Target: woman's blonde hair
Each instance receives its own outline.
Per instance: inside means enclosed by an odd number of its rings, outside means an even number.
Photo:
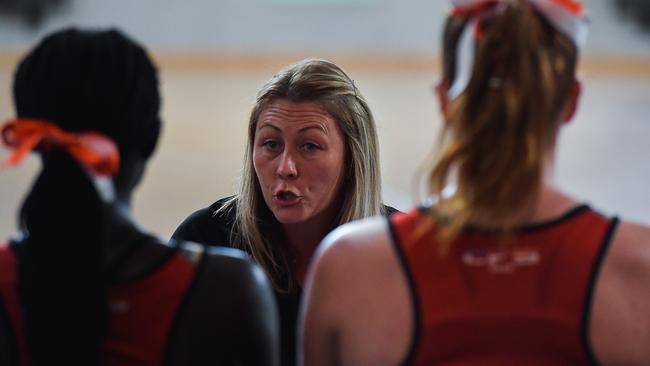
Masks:
[[[346,222],[381,213],[381,191],[378,143],[374,119],[365,99],[345,72],[332,62],[315,59],[306,59],[291,65],[274,75],[259,91],[249,119],[247,144],[243,172],[238,194],[226,203],[221,210],[235,209],[236,214],[235,223],[231,239],[234,245],[249,252],[256,261],[265,269],[276,289],[282,291],[292,291],[298,287],[290,267],[289,250],[283,242],[279,228],[279,224],[265,204],[253,164],[253,151],[256,128],[259,116],[264,107],[277,100],[287,100],[293,102],[314,102],[336,120],[343,134],[345,149],[345,173],[340,195],[341,207],[338,216],[332,224],[332,228]]]
[[[554,146],[561,112],[569,99],[571,87],[575,77],[577,49],[570,39],[552,27],[526,2],[514,1],[509,3],[507,9],[481,20],[482,37],[477,41],[471,80],[466,90],[450,102],[447,108],[437,156],[428,173],[429,193],[441,198],[433,214],[438,222],[444,222],[439,231],[442,242],[449,242],[456,234],[470,223],[488,219],[498,222],[504,231],[512,229],[507,223],[510,218],[525,212],[532,207],[541,188],[545,162],[549,152]],[[460,36],[468,21],[466,17],[450,16],[446,23],[443,42],[443,78],[450,86],[455,78],[456,51]],[[456,191],[446,198],[442,191],[451,183],[456,185]]]

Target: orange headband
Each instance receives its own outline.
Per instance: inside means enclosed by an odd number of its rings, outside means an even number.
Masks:
[[[7,122],[1,129],[3,143],[13,151],[3,164],[13,166],[17,165],[32,151],[37,148],[47,151],[54,149],[66,151],[93,173],[97,175],[106,175],[115,176],[119,169],[119,154],[118,149],[113,141],[104,135],[96,132],[72,133],[63,130],[53,123],[35,119],[15,119]]]

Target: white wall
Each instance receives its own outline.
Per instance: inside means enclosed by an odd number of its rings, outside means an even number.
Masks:
[[[296,52],[423,54],[433,54],[438,48],[438,32],[450,3],[440,0],[346,0],[319,0],[125,0],[69,0],[66,7],[59,10],[45,21],[38,30],[29,30],[17,19],[0,16],[0,50],[23,49],[51,30],[68,25],[93,26],[118,26],[154,50],[239,53]],[[592,54],[650,55],[650,34],[643,35],[635,26],[620,19],[611,6],[611,0],[587,0],[587,4],[592,22],[592,32],[586,52]]]

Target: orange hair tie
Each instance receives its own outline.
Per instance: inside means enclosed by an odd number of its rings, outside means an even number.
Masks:
[[[53,123],[35,119],[14,119],[6,123],[1,129],[3,143],[13,151],[3,163],[3,165],[15,166],[21,163],[26,156],[37,147],[45,151],[56,149],[66,151],[87,168],[95,174],[115,176],[119,169],[119,154],[118,149],[113,141],[104,135],[96,132],[72,133],[63,130]]]

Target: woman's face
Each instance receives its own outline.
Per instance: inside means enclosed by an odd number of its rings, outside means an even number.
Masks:
[[[281,99],[272,102],[262,109],[257,122],[253,150],[253,161],[255,170],[266,204],[281,224],[294,224],[312,222],[328,226],[336,212],[335,203],[343,177],[345,152],[344,139],[337,122],[316,103],[310,102],[302,102],[296,103]]]

